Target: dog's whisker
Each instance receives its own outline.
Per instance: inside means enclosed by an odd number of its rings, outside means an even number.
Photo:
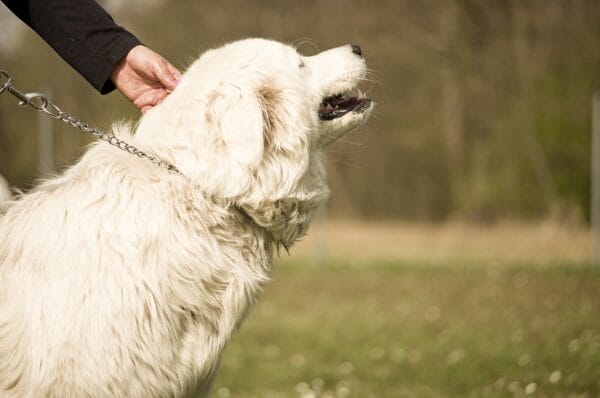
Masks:
[[[350,140],[346,138],[341,138],[337,141],[350,145],[360,147],[364,146],[364,143],[353,141]],[[329,153],[333,153],[337,151],[336,150],[328,150]]]
[[[298,52],[304,45],[309,44],[313,47],[316,52],[320,51],[319,47],[313,39],[309,38],[300,38],[293,42],[292,47],[294,47]]]
[[[333,164],[337,164],[347,166],[356,169],[365,169],[365,166],[363,165],[352,163],[346,161],[342,161],[334,159],[330,160]]]

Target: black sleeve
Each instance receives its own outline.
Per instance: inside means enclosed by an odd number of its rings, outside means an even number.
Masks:
[[[141,43],[135,36],[116,24],[109,14],[93,0],[1,0],[5,5],[44,39],[52,48],[93,86],[104,95],[116,88],[109,77],[118,63],[132,48]]]

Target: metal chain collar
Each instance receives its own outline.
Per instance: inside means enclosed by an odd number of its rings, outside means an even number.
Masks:
[[[63,111],[48,99],[44,94],[38,93],[24,93],[20,91],[13,85],[14,79],[8,72],[0,69],[0,96],[6,92],[10,93],[19,99],[19,105],[27,105],[52,117],[92,135],[118,148],[131,154],[150,161],[174,174],[182,174],[172,163],[159,159],[144,152],[111,134],[102,131],[83,122],[79,119]]]

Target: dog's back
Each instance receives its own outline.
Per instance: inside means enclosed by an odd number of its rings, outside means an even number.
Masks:
[[[235,285],[235,277],[215,268],[228,250],[209,229],[211,220],[190,219],[190,210],[197,205],[191,192],[182,197],[180,187],[167,176],[163,180],[144,175],[144,166],[135,170],[128,169],[137,160],[106,146],[96,146],[75,166],[62,177],[47,182],[13,204],[0,222],[0,233],[4,234],[0,246],[0,391],[16,397],[115,396],[185,396],[205,387],[214,369],[215,358],[234,325],[222,321],[237,318],[239,314],[224,318],[220,311],[228,310],[228,287]],[[263,283],[268,277],[258,271],[253,282]],[[205,268],[198,272],[199,262]]]

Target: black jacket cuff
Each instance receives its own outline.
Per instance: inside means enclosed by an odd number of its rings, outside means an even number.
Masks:
[[[119,38],[111,49],[107,54],[105,60],[98,66],[101,66],[90,75],[88,81],[102,94],[108,94],[116,88],[111,79],[111,75],[118,64],[129,52],[134,47],[142,43],[134,36],[125,31]]]

